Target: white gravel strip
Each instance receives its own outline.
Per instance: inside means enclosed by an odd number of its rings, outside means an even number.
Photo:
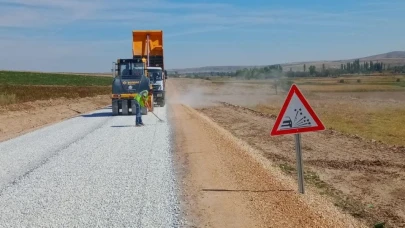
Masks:
[[[106,116],[101,113],[111,113],[111,108],[94,112],[95,117],[77,117],[0,144],[1,190],[0,195],[0,227],[175,227],[179,226],[179,205],[177,197],[177,188],[172,163],[169,124],[160,122],[151,114],[142,117],[146,126],[139,128],[134,127],[135,116]],[[166,108],[157,107],[155,113],[166,121]]]

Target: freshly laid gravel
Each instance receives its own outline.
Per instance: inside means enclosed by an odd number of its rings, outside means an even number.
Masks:
[[[152,113],[142,117],[146,127],[134,128],[135,116],[110,116],[111,109],[103,109],[82,117],[78,117],[47,127],[0,144],[0,227],[175,227],[179,226],[179,207],[175,177],[173,170],[169,126],[167,122],[158,122]],[[166,121],[166,107],[157,107],[154,112]]]

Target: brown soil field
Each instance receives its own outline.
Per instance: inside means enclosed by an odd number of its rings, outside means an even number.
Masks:
[[[306,186],[313,188],[320,194],[326,197],[337,206],[370,226],[383,222],[389,227],[405,227],[405,145],[402,140],[405,136],[404,126],[405,122],[405,91],[400,89],[377,92],[372,89],[368,92],[348,92],[322,91],[302,86],[302,90],[307,99],[328,129],[321,132],[306,133],[302,135],[302,144]],[[285,92],[280,92],[276,95],[272,83],[225,83],[219,84],[204,80],[188,79],[171,79],[183,96],[171,102],[183,103],[195,108],[240,139],[259,151],[268,159],[272,161],[278,168],[291,177],[296,178],[295,166],[294,136],[270,137],[270,132],[280,108],[285,98]],[[218,103],[220,101],[228,103]]]

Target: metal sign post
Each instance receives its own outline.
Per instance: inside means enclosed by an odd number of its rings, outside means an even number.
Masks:
[[[317,116],[312,108],[301,92],[294,83],[291,87],[289,92],[277,118],[273,128],[270,133],[271,136],[275,136],[291,134],[295,134],[295,144],[296,152],[297,168],[299,191],[302,194],[304,194],[304,177],[302,156],[301,145],[301,133],[318,131],[322,131],[326,128]]]
[[[298,184],[299,189],[298,187],[300,193],[303,194],[304,194],[304,179],[303,164],[302,160],[301,143],[301,134],[295,134],[296,159],[297,163]]]

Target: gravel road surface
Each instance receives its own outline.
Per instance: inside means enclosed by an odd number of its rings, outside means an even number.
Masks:
[[[160,122],[151,114],[142,117],[146,126],[139,128],[134,127],[134,116],[111,116],[111,109],[107,108],[70,119],[4,142],[0,144],[0,227],[167,227],[178,226],[180,219],[176,183],[173,167],[169,124]],[[155,113],[163,119],[166,119],[166,108],[157,107]]]

